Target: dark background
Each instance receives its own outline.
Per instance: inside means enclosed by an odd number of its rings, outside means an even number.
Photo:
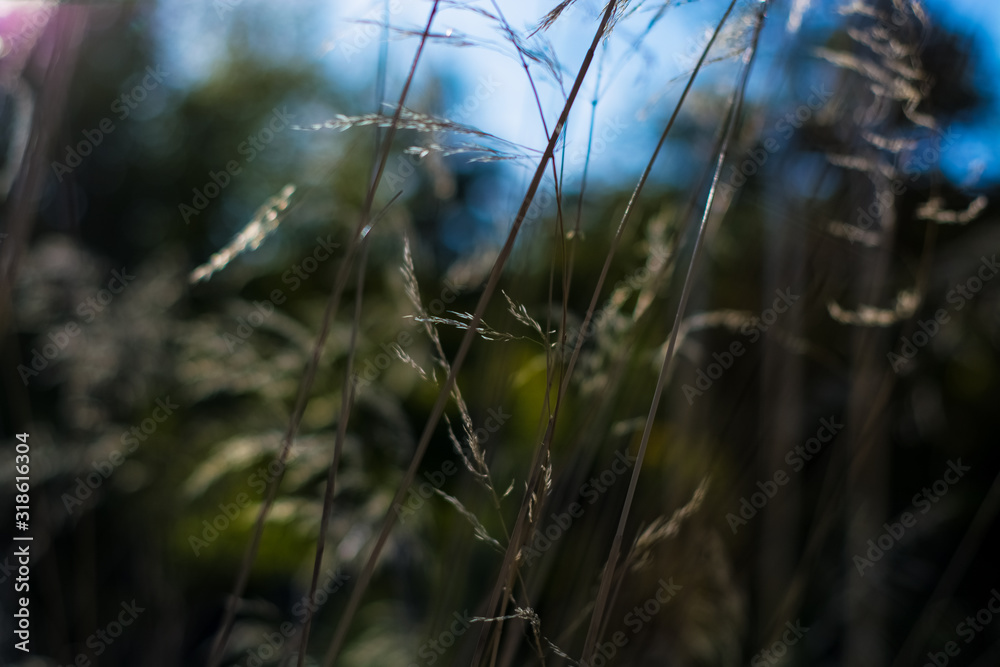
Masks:
[[[1000,281],[990,280],[959,309],[954,294],[999,247],[993,45],[971,18],[885,2],[877,10],[901,19],[889,42],[884,23],[817,1],[796,33],[786,29],[788,6],[771,7],[723,180],[754,154],[768,156],[737,191],[724,190],[709,223],[675,360],[653,430],[622,546],[645,554],[625,576],[604,633],[628,632],[616,664],[747,665],[796,621],[809,628],[783,664],[916,665],[955,640],[954,665],[994,665],[1000,624],[988,624],[967,644],[955,625],[982,608],[997,585],[997,407],[1000,396]],[[382,32],[366,49],[374,64],[359,80],[338,78],[320,56],[319,4],[297,3],[281,10],[248,2],[216,17],[216,6],[144,3],[61,5],[33,40],[5,16],[1,84],[4,168],[0,379],[5,507],[13,507],[13,434],[28,431],[31,445],[32,657],[22,655],[5,635],[0,660],[17,665],[68,664],[82,653],[95,664],[187,665],[205,663],[263,497],[254,475],[274,460],[334,282],[361,212],[381,130],[280,131],[252,161],[238,147],[285,107],[303,125],[344,114],[371,113],[398,96],[419,35],[392,35],[388,66],[377,59]],[[587,510],[532,566],[523,569],[517,604],[536,610],[545,638],[577,659],[625,494],[627,474],[590,506],[580,486],[610,468],[616,451],[636,451],[681,292],[720,131],[747,38],[723,47],[684,107],[620,244],[598,303],[608,315],[585,345],[552,441],[552,483],[538,529],[577,500]],[[458,289],[451,313],[472,313],[538,157],[480,163],[432,153],[409,173],[402,151],[429,136],[405,128],[397,134],[387,171],[403,177],[402,193],[371,232],[354,370],[361,374],[407,331],[406,354],[430,373],[435,350],[406,295],[402,240],[409,237],[424,307]],[[394,530],[348,637],[342,665],[429,664],[418,649],[450,626],[453,611],[481,613],[502,559],[451,505],[434,496]],[[283,622],[298,622],[295,606],[307,592],[341,402],[355,303],[355,271],[332,327],[276,505],[269,516],[224,664],[243,664]],[[445,376],[427,379],[396,357],[357,395],[350,415],[323,569],[349,577],[315,617],[308,655],[322,659]],[[494,296],[484,318],[503,340],[475,340],[458,382],[476,429],[497,409],[511,417],[482,441],[498,492],[514,487],[498,508],[462,465],[443,484],[505,548],[545,422],[545,345]],[[566,230],[575,228],[568,323],[581,322],[633,186],[616,162],[639,174],[679,95],[680,83],[608,155],[593,154],[587,189],[567,147],[562,205]],[[560,271],[569,264],[553,202],[528,218],[500,286],[546,330],[560,325]],[[190,284],[189,274],[241,230],[289,182],[297,187],[275,233],[204,282]],[[971,468],[861,577],[854,561],[955,461]],[[429,67],[419,71],[407,107],[439,115],[475,93],[477,81]],[[178,407],[78,504],[69,497],[166,398]],[[905,184],[863,242],[837,235],[896,178]],[[537,664],[530,624],[517,619],[505,625],[500,663]],[[635,636],[624,619],[670,577],[684,589]],[[800,472],[792,472],[785,453],[815,435],[824,417],[846,425]],[[735,535],[727,517],[781,469],[791,478]],[[88,640],[133,599],[145,611],[99,657]],[[739,329],[773,305],[777,289],[800,297],[758,341]],[[186,225],[181,211],[233,159],[242,170]],[[951,318],[897,371],[888,358],[944,308]],[[685,392],[735,340],[748,349],[701,396]],[[673,532],[636,542],[644,529],[686,505],[706,478],[706,495]],[[458,461],[442,421],[420,470],[431,475]],[[69,174],[53,169],[107,117],[115,125]],[[114,100],[142,85],[150,66],[168,73],[125,118]],[[778,120],[803,108],[817,83],[834,95],[787,135]],[[201,549],[191,540],[240,497],[249,505]],[[69,324],[80,329],[36,375],[22,369]],[[327,235],[339,248],[297,283],[290,275]],[[475,624],[438,663],[468,664],[480,626]],[[630,44],[649,22],[651,13],[625,16],[611,38]],[[239,327],[277,290],[286,298],[245,338]],[[929,221],[920,208],[936,198],[946,210],[975,212],[962,222]],[[221,54],[199,46],[190,21],[225,35]],[[206,64],[196,81],[170,59],[186,49]],[[11,575],[1,571],[3,629],[16,603]],[[453,359],[464,330],[439,324],[444,354]],[[485,47],[440,40],[427,48],[461,57]],[[591,2],[574,15],[591,35],[602,7]],[[574,123],[588,124],[591,88],[576,102]],[[136,276],[121,293],[111,294],[113,270]],[[739,3],[735,22],[751,20],[758,3]],[[567,87],[580,58],[562,60]],[[382,181],[376,211],[396,193]],[[459,412],[453,402],[446,411],[461,438]],[[545,108],[550,131],[562,103]],[[466,136],[439,132],[436,141],[461,142]],[[570,664],[547,648],[545,664]],[[635,87],[635,109],[653,91]],[[953,148],[940,145],[949,128],[958,136]],[[989,157],[979,170],[969,146]],[[724,6],[698,7],[718,20]],[[542,187],[554,202],[551,169]],[[504,106],[503,91],[482,105]],[[87,299],[111,299],[98,311]]]

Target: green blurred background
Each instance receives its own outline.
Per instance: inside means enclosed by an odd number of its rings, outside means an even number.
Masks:
[[[955,625],[984,606],[996,582],[996,407],[1000,392],[1000,283],[987,280],[967,298],[955,295],[999,249],[995,8],[881,2],[876,11],[900,18],[897,31],[833,2],[814,2],[795,26],[799,2],[771,6],[736,136],[716,204],[625,535],[633,559],[608,617],[607,636],[627,628],[630,639],[608,665],[773,665],[760,655],[797,619],[810,630],[782,664],[890,665],[902,647],[921,656],[960,641],[962,665],[996,664],[998,627],[988,624],[966,645]],[[3,2],[3,326],[4,507],[13,507],[14,433],[32,434],[32,658],[3,642],[1,660],[17,665],[91,664],[204,664],[233,586],[327,301],[359,217],[384,127],[305,131],[291,127],[377,112],[397,100],[431,4],[389,5],[392,29],[383,28],[384,4],[163,2],[42,6]],[[472,312],[546,141],[527,77],[501,30],[469,8],[495,11],[490,3],[445,3],[405,106],[500,136],[471,138],[493,150],[412,158],[408,146],[461,145],[470,135],[399,130],[374,207],[385,212],[371,232],[354,370],[364,379],[351,410],[320,582],[332,591],[313,623],[308,660],[321,660],[445,377],[400,271],[408,238],[424,307],[443,318]],[[601,294],[597,330],[588,339],[559,416],[552,452],[552,484],[537,524],[542,532],[576,501],[586,510],[522,574],[517,601],[537,612],[544,640],[577,657],[628,484],[618,472],[592,505],[588,496],[622,451],[635,454],[677,307],[726,112],[759,3],[741,2],[678,119],[634,212]],[[567,326],[580,326],[620,218],[712,24],[726,7],[703,2],[627,6],[582,90],[556,161],[561,207],[549,168],[500,285],[546,332],[559,328],[563,268],[572,265]],[[418,498],[390,538],[341,655],[344,665],[468,664],[481,623],[440,654],[426,649],[460,613],[480,614],[503,558],[444,497]],[[475,340],[458,381],[499,495],[499,508],[463,465],[441,422],[418,476],[458,500],[503,547],[546,424],[546,341],[495,296],[483,318],[499,335]],[[357,278],[353,273],[325,348],[276,504],[269,516],[223,664],[280,664],[261,650],[285,622],[301,622],[342,398]],[[581,2],[546,31],[527,36],[551,6],[501,6],[538,59],[530,62],[550,132],[603,5]],[[862,578],[854,559],[957,459],[972,468]],[[275,232],[206,280],[192,284],[189,275],[238,234],[287,183],[295,186]],[[536,664],[531,624],[509,620],[499,653],[502,664]],[[798,472],[785,457],[832,417],[846,427]],[[682,592],[633,635],[628,614],[672,577]],[[791,478],[736,532],[730,516],[783,469]],[[92,639],[132,600],[145,611],[113,642]],[[949,316],[905,364],[886,358],[925,331],[940,308]],[[737,340],[747,348],[707,389],[703,378]],[[867,230],[862,215],[896,179],[902,185]],[[451,359],[465,331],[441,322],[441,345]],[[777,291],[798,295],[787,312],[766,323]],[[16,600],[7,569],[0,599],[6,619]],[[453,402],[446,411],[461,440],[460,414]],[[571,664],[546,645],[546,664]]]

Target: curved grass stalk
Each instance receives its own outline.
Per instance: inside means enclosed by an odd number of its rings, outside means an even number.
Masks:
[[[593,58],[598,43],[604,35],[615,5],[613,1],[608,6],[579,71],[573,86],[524,198],[507,239],[497,258],[467,331],[462,340],[448,375],[443,385],[423,431],[410,465],[397,491],[393,504],[400,502],[411,485],[429,445],[432,433],[440,420],[458,374],[464,362],[485,310],[497,287],[503,268],[511,253],[518,234],[539,186],[547,164],[551,157]],[[323,662],[326,667],[334,664],[346,638],[347,631],[370,581],[377,561],[395,524],[397,514],[389,507],[379,535],[365,563]],[[519,539],[519,527],[515,527],[511,537],[515,541]],[[497,607],[495,600],[490,608]]]
[[[329,467],[313,569],[308,596],[310,603],[314,601],[324,553],[329,522],[332,512],[337,472],[339,468],[348,421],[354,398],[353,364],[356,352],[357,335],[360,323],[364,290],[364,283],[369,247],[367,235],[362,242],[363,246],[361,260],[359,265],[355,301],[355,312],[350,337],[342,396],[341,409],[335,441],[333,458]],[[308,645],[308,641],[315,605],[309,603],[303,625],[300,649],[297,661],[297,667],[303,667]]]
[[[583,336],[578,336],[558,392],[554,409],[549,418],[544,437],[536,448],[530,469],[531,473],[524,498],[512,534],[512,539],[501,568],[501,574],[494,589],[487,615],[496,608],[502,591],[509,585],[508,569],[513,566],[522,542],[522,531],[526,530],[526,519],[528,506],[542,476],[542,463],[547,460],[561,401],[565,395],[584,341]],[[711,48],[737,1],[732,0],[705,48],[681,95],[649,161],[635,188],[614,236],[580,331],[586,331],[593,317],[614,256],[635,205],[651,172],[654,163],[704,63]],[[477,666],[482,656],[477,648],[477,655],[472,664]],[[480,635],[480,644],[484,641],[484,636],[489,631],[485,626]]]
[[[674,351],[678,332],[688,301],[707,222],[710,215],[723,165],[741,111],[747,83],[758,44],[766,8],[766,4],[759,14],[752,45],[738,86],[739,94],[729,111],[728,130],[717,160],[711,187],[709,191],[682,291],[666,354],[663,361],[632,473],[628,490],[607,562],[604,568],[591,622],[585,642],[581,660],[588,665],[593,655],[615,572],[625,528],[655,418],[666,381],[667,373]],[[733,2],[720,24],[724,23],[735,3]]]
[[[320,330],[300,386],[296,401],[279,454],[279,471],[271,485],[256,520],[253,534],[237,576],[237,580],[207,662],[209,667],[217,667],[220,663],[232,629],[238,602],[246,588],[251,568],[258,552],[266,517],[273,505],[282,479],[286,462],[304,412],[333,318],[339,307],[339,303],[359,247],[376,222],[371,220],[371,212],[376,191],[389,157],[389,153],[406,99],[432,23],[438,9],[439,0],[435,0],[426,27],[401,94],[391,123],[387,131],[380,158],[365,199],[359,222],[351,239],[347,253],[341,265],[324,312]],[[398,197],[400,192],[389,204]]]

